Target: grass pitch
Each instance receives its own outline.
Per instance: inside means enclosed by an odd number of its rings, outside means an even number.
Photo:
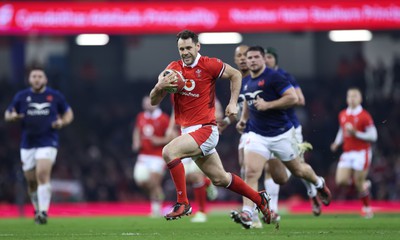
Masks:
[[[400,233],[400,214],[378,214],[372,219],[364,219],[357,215],[323,215],[319,217],[315,217],[308,215],[283,215],[279,230],[275,229],[274,225],[264,225],[264,229],[242,229],[240,225],[231,221],[227,212],[226,215],[216,214],[211,214],[207,223],[190,223],[190,217],[185,217],[179,220],[169,221],[144,217],[97,217],[89,218],[85,217],[69,218],[50,218],[47,225],[35,225],[32,219],[25,218],[15,219],[0,219],[0,240],[5,239],[20,240],[25,239],[34,240],[55,239],[59,240],[70,239],[94,239],[98,240],[103,239],[111,240],[138,239],[198,240],[202,239],[213,240],[278,239],[288,239],[292,240],[305,239],[343,240],[348,239],[354,240],[359,239],[399,239]]]

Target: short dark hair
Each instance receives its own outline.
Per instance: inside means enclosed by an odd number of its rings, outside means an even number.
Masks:
[[[29,66],[28,73],[29,74],[33,71],[37,70],[45,72],[44,68],[42,66],[34,65],[30,67]]]
[[[253,46],[249,47],[247,51],[246,52],[246,56],[248,52],[251,51],[256,51],[260,52],[263,57],[265,56],[265,52],[263,47],[256,45],[258,46]]]
[[[271,47],[267,47],[265,51],[266,51],[267,54],[269,54],[273,55],[275,59],[275,63],[278,64],[278,57],[277,50],[275,48]]]
[[[184,30],[180,32],[177,35],[177,42],[179,39],[183,39],[185,40],[191,38],[193,42],[193,43],[197,44],[198,42],[198,35],[195,33],[189,30]]]

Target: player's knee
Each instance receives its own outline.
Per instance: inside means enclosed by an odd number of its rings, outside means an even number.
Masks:
[[[348,185],[348,180],[343,178],[337,178],[335,179],[336,185],[341,186],[348,186],[349,184]]]
[[[171,149],[168,144],[167,146],[166,144],[166,147],[165,145],[162,151],[162,156],[167,163],[173,160],[174,159],[174,155],[173,157]]]
[[[211,181],[213,185],[220,187],[225,187],[229,185],[230,181],[230,176],[227,175],[229,174],[223,174],[225,175],[221,175],[217,177],[214,177],[210,178]]]
[[[37,180],[38,184],[45,184],[49,182],[50,181],[50,177],[48,173],[45,171],[39,171],[37,174]]]
[[[277,184],[282,185],[287,183],[289,179],[290,178],[286,175],[281,175],[273,177],[273,181]]]

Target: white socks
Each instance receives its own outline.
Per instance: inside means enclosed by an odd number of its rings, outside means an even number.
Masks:
[[[267,192],[270,196],[271,197],[270,204],[270,209],[276,213],[278,212],[278,203],[280,186],[274,182],[272,178],[270,178],[264,180],[264,185]]]
[[[304,179],[301,179],[301,180],[305,186],[307,190],[307,194],[309,197],[310,198],[315,197],[317,195],[317,191],[315,185],[309,182]]]
[[[161,216],[161,211],[162,201],[152,200],[151,203],[151,212],[152,216]]]
[[[30,198],[35,211],[37,211],[39,209],[38,200],[38,195],[36,190],[35,192],[33,192],[29,193]]]
[[[317,184],[316,182],[315,186],[317,189],[321,189],[323,187],[324,181],[322,178],[323,177],[318,176],[317,179]]]
[[[46,183],[46,184],[39,185],[37,189],[38,204],[39,209],[37,209],[41,212],[43,211],[48,212],[49,207],[51,198],[51,187],[50,183]]]

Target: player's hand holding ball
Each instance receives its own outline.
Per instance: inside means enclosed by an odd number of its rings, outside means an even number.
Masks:
[[[170,93],[177,93],[181,91],[185,86],[186,81],[181,73],[175,70],[171,69],[166,69],[163,74],[162,83],[163,81],[162,89]]]

